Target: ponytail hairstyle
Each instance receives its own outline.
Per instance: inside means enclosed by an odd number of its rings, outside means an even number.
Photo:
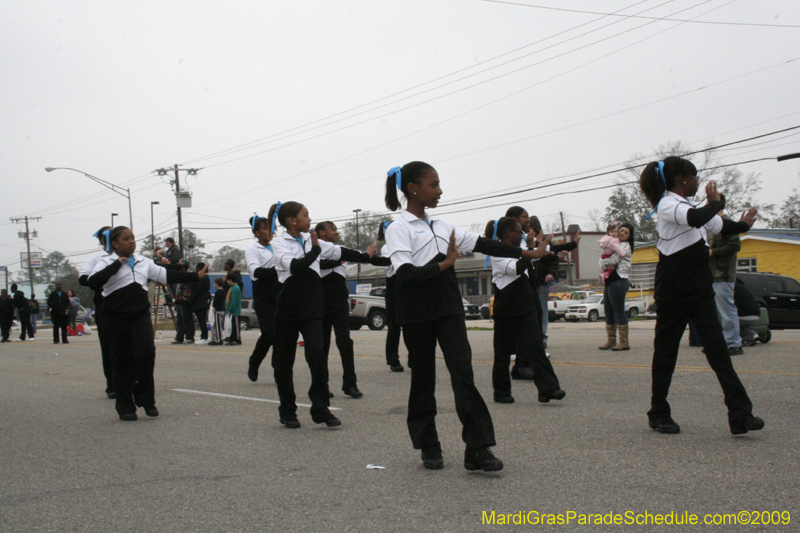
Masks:
[[[390,220],[382,220],[378,227],[377,236],[377,241],[381,242],[385,241],[385,234],[386,230],[392,221]]]
[[[108,236],[112,228],[109,226],[103,226],[92,235],[97,238],[100,244],[107,248]]]
[[[697,176],[697,170],[695,166],[691,161],[675,156],[668,156],[662,161],[650,162],[643,170],[639,179],[640,189],[652,207],[656,208],[660,200],[668,190],[672,190],[678,177],[686,176]]]
[[[110,251],[112,249],[117,250],[113,247],[113,243],[119,236],[124,230],[129,230],[129,228],[125,226],[117,226],[110,230],[109,235],[108,233],[107,240],[106,249]]]
[[[620,223],[619,228],[625,228],[629,230],[630,235],[626,242],[630,244],[631,249],[631,253],[633,253],[634,247],[634,228],[632,224],[627,222],[625,222],[621,224]]]
[[[492,220],[487,223],[485,230],[485,237],[494,240],[502,240],[505,235],[514,225],[519,223],[516,219],[509,216],[499,218],[499,220]]]
[[[272,226],[272,233],[275,233],[278,224],[286,227],[285,222],[287,218],[293,217],[297,216],[302,209],[304,205],[298,202],[290,201],[285,203],[278,202],[270,207],[268,218],[271,222]]]
[[[254,235],[259,230],[266,226],[267,228],[270,221],[270,219],[259,216],[257,213],[254,213],[252,217],[250,217],[248,221],[251,227],[251,229]]]
[[[413,161],[401,167],[395,167],[388,171],[387,175],[385,201],[386,207],[392,211],[396,211],[402,208],[397,191],[402,191],[405,196],[408,196],[407,187],[409,183],[413,183],[420,184],[425,174],[435,169],[430,165],[426,163],[417,161]]]

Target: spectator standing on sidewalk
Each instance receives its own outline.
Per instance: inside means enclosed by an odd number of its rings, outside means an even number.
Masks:
[[[741,242],[738,234],[727,235],[719,234],[712,236],[710,240],[709,261],[714,280],[713,286],[718,317],[722,327],[729,355],[739,355],[743,354],[737,310],[734,300],[734,287],[736,280],[737,254],[741,249]],[[720,210],[718,214],[724,220],[733,221]],[[721,201],[725,203],[725,196],[720,193]]]

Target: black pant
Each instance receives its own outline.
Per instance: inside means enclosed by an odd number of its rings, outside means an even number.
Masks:
[[[199,325],[201,340],[207,340],[208,338],[209,327],[208,326],[208,308],[204,309],[194,310],[193,313],[194,317],[196,317]]]
[[[387,321],[387,334],[385,348],[386,361],[388,365],[392,366],[396,364],[400,364],[399,355],[399,344],[402,331],[402,326],[396,322],[394,307],[393,303],[387,299],[386,303]],[[408,352],[408,364],[411,368],[411,353],[407,343],[404,343]]]
[[[435,396],[436,370],[435,349],[438,341],[444,356],[444,360],[450,374],[457,414],[463,426],[462,437],[468,448],[495,446],[495,437],[492,420],[487,407],[475,385],[471,360],[472,356],[463,317],[451,316],[424,323],[403,324],[403,337],[413,356],[413,363],[408,408],[407,424],[414,449],[423,449],[440,444],[435,422],[437,412]]]
[[[326,377],[326,384],[329,380],[328,369],[328,358],[331,342],[331,329],[334,332],[336,345],[340,354],[343,370],[343,381],[342,390],[346,390],[347,388],[357,386],[357,378],[354,365],[354,344],[350,336],[349,329],[349,309],[345,308],[332,312],[324,314],[322,323],[323,327],[323,361]]]
[[[724,393],[725,403],[728,408],[729,421],[752,413],[752,404],[743,385],[739,379],[732,364],[716,311],[715,299],[711,297],[703,300],[690,302],[677,302],[657,301],[657,321],[655,330],[654,351],[652,366],[652,391],[651,408],[647,414],[652,421],[672,414],[667,398],[678,355],[680,341],[690,319],[695,327],[705,349],[707,361],[715,373]]]
[[[275,326],[276,306],[274,302],[255,302],[254,309],[258,319],[261,333],[257,341],[253,351],[249,359],[249,366],[253,368],[258,369],[265,358],[269,350],[276,343],[276,324]]]
[[[134,319],[120,318],[107,314],[102,319],[104,331],[110,347],[113,371],[113,387],[116,393],[116,409],[119,415],[136,412],[136,406],[155,407],[154,390],[154,372],[155,350],[152,325],[148,314]]]
[[[544,393],[560,386],[552,365],[546,356],[540,328],[536,318],[536,313],[532,312],[521,316],[494,316],[494,361],[492,378],[495,397],[509,396],[511,392],[511,381],[509,371],[510,356],[516,352],[518,362],[522,360],[521,366],[530,366],[534,372],[534,382],[539,393]]]
[[[7,341],[9,340],[10,334],[11,329],[13,321],[13,316],[4,316],[0,318],[0,330],[2,333],[2,340]]]
[[[184,340],[193,341],[194,339],[194,317],[190,306],[185,304],[176,304],[176,325],[177,329],[176,334],[176,341],[180,342],[184,342]]]
[[[34,333],[33,328],[31,322],[31,316],[30,309],[19,310],[19,315],[21,330],[20,340],[23,341],[26,339],[26,332],[30,338],[34,338]]]
[[[94,313],[96,329],[100,345],[102,361],[103,371],[106,381],[106,393],[114,391],[113,382],[113,366],[108,336],[105,331],[105,327],[103,313],[101,309],[97,309]]]
[[[51,313],[51,319],[53,326],[53,339],[54,343],[59,343],[59,330],[61,333],[61,339],[64,343],[68,343],[67,336],[67,332],[68,316],[62,313],[55,312],[57,313]]]
[[[296,417],[296,398],[293,380],[293,367],[295,359],[297,342],[300,332],[303,336],[305,345],[305,358],[310,370],[312,379],[308,394],[312,403],[311,416],[327,412],[330,404],[327,392],[327,385],[322,356],[322,319],[309,319],[300,321],[276,320],[277,337],[273,353],[272,364],[280,400],[279,412],[280,418],[289,419]]]

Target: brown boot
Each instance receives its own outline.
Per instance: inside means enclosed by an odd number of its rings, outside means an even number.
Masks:
[[[619,334],[620,342],[616,346],[611,348],[614,351],[631,350],[628,341],[628,337],[629,327],[626,323],[626,325],[619,325]]]
[[[616,346],[616,335],[617,325],[612,325],[606,324],[606,330],[608,339],[606,343],[598,347],[601,350],[607,350]]]

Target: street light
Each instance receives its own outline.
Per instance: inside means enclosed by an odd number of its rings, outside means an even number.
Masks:
[[[114,217],[119,215],[117,214],[119,213],[111,213],[111,227],[114,228]]]
[[[128,199],[129,207],[130,229],[133,230],[131,196],[130,189],[125,189],[116,185],[79,170],[73,168],[63,167],[47,167],[44,169],[48,172],[52,172],[54,170],[71,170],[82,174],[96,182]],[[112,226],[113,228],[113,221]]]
[[[154,229],[153,206],[156,205],[160,205],[160,201],[152,201],[150,202],[151,206],[151,236],[152,240],[153,250],[155,253],[156,243]]]
[[[356,214],[356,249],[358,250],[360,245],[359,240],[360,240],[359,235],[359,223],[358,219],[361,209],[356,209],[352,211]],[[359,262],[357,265],[357,283],[360,283],[361,264]]]

